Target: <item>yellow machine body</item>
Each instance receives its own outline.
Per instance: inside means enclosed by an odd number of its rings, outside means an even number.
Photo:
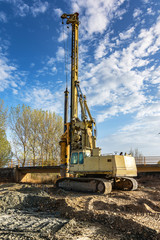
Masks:
[[[137,176],[137,170],[134,157],[126,155],[127,156],[119,155],[108,155],[104,156],[100,155],[91,156],[91,152],[89,151],[83,151],[79,150],[81,151],[73,151],[72,154],[69,167],[69,173],[74,174],[83,174],[90,175],[103,174],[108,176],[109,177],[122,177],[126,176],[129,177],[133,176]],[[98,149],[96,149],[98,154]]]

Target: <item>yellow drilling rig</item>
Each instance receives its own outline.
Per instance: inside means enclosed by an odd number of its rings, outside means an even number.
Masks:
[[[73,14],[64,14],[60,17],[64,20],[66,18],[66,24],[72,24],[72,39],[71,62],[71,93],[70,122],[68,122],[68,97],[69,93],[67,87],[65,92],[64,123],[64,133],[61,138],[60,144],[61,150],[61,165],[62,169],[61,174],[61,178],[56,182],[57,188],[62,188],[66,190],[83,191],[89,192],[108,193],[112,192],[112,187],[117,189],[126,190],[136,190],[138,185],[136,180],[131,177],[137,176],[137,170],[134,157],[127,155],[110,155],[102,156],[100,147],[96,147],[96,124],[87,105],[86,96],[82,93],[78,79],[78,39],[79,17],[78,12]],[[78,115],[78,101],[81,109],[81,120]]]

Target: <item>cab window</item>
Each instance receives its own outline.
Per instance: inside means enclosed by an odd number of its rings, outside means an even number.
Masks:
[[[83,152],[80,152],[79,155],[79,164],[83,164],[84,163]]]
[[[78,162],[78,153],[72,153],[71,162],[71,164],[77,164]]]

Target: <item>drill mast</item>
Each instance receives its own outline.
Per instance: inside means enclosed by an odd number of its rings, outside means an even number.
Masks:
[[[86,98],[83,94],[80,88],[78,78],[78,34],[79,22],[78,13],[73,13],[75,14],[64,14],[60,17],[63,19],[67,19],[65,24],[71,24],[72,26],[72,39],[71,60],[71,95],[70,128],[70,152],[71,154],[72,150],[81,149],[88,149],[93,150],[91,149],[95,147],[95,139],[96,141],[94,126],[95,128],[95,123],[88,108]],[[78,117],[78,99],[80,104],[81,110],[81,121]]]
[[[96,146],[95,122],[92,117],[87,104],[86,98],[81,91],[78,79],[78,35],[79,23],[78,13],[72,14],[64,14],[61,16],[62,20],[66,18],[66,24],[72,24],[72,33],[71,66],[71,98],[70,105],[71,103],[70,114],[70,121],[68,124],[66,117],[65,118],[64,126],[65,132],[61,139],[61,154],[61,163],[65,164],[67,165],[69,161],[72,151],[78,150],[80,149],[84,151],[87,150],[92,151]],[[78,114],[78,99],[81,109],[81,120],[79,119]],[[67,100],[66,93],[65,96],[65,107],[68,105]],[[68,110],[65,108],[65,117]],[[68,151],[70,152],[69,157],[68,155]],[[68,93],[67,88],[65,92]],[[64,145],[62,146],[62,141]]]
[[[78,99],[77,86],[76,88],[78,81],[78,34],[79,20],[78,18],[79,14],[77,13],[73,13],[75,14],[64,14],[60,17],[63,19],[67,19],[66,23],[68,24],[72,24],[72,49],[71,54],[72,52],[71,59],[71,122],[74,118],[75,120],[78,116]]]

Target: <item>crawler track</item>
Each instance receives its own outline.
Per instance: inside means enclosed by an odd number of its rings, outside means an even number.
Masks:
[[[132,191],[137,189],[138,188],[138,184],[136,180],[133,178],[124,177],[122,178],[115,179],[113,186],[113,188],[120,190]]]
[[[110,193],[112,190],[112,186],[111,182],[108,181],[104,179],[90,178],[61,178],[63,179],[59,179],[56,183],[56,186],[65,190],[75,191],[86,192],[100,193],[103,194],[103,193],[106,194]]]
[[[70,191],[85,192],[95,193],[108,194],[112,191],[112,186],[111,181],[105,179],[97,178],[61,178],[63,179],[59,179],[56,183],[57,188],[62,188],[62,189]],[[114,189],[130,191],[136,190],[138,188],[138,184],[136,180],[132,178],[124,177],[122,178],[118,178],[114,180],[113,187]]]

